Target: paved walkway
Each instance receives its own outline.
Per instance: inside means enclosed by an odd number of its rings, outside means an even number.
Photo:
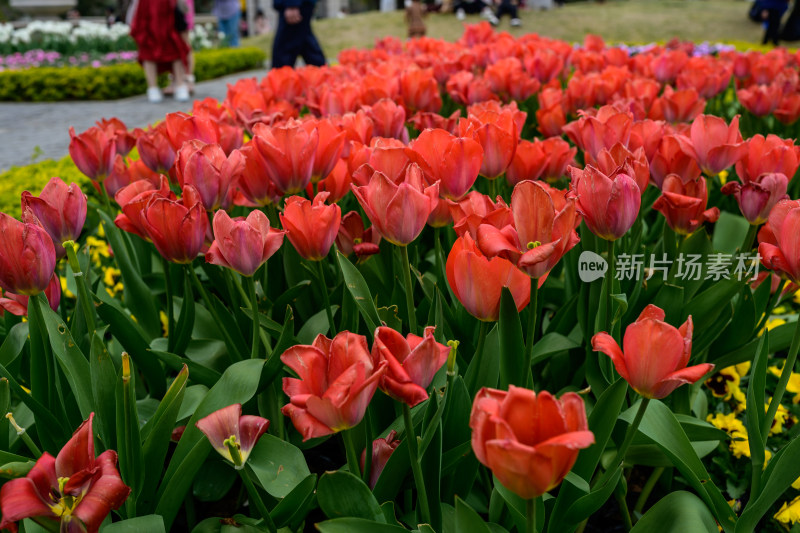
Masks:
[[[39,154],[36,160],[49,159],[59,159],[68,154],[69,136],[69,127],[74,126],[76,131],[80,132],[94,125],[97,120],[115,116],[122,120],[129,128],[142,127],[161,119],[169,112],[191,109],[191,104],[177,102],[168,97],[160,104],[152,104],[143,95],[114,101],[93,101],[38,103],[0,103],[0,173],[10,167],[30,164],[35,153]],[[194,99],[203,99],[210,96],[220,100],[225,98],[227,85],[241,78],[256,77],[261,78],[266,74],[264,69],[240,73],[196,84]]]

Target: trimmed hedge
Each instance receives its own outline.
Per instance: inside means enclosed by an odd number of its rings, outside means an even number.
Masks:
[[[0,72],[0,101],[52,101],[75,100],[112,100],[142,94],[147,90],[142,67],[137,62],[99,67],[44,67]],[[262,67],[267,55],[260,49],[251,47],[208,50],[202,50],[195,53],[196,62],[195,73],[197,81],[212,79],[233,73]]]

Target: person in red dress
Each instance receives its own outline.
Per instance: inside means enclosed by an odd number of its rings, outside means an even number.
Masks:
[[[185,5],[180,7],[178,3],[186,0],[137,0],[132,7],[131,35],[137,44],[139,60],[143,67],[148,87],[147,94],[149,102],[159,102],[164,98],[157,84],[157,76],[159,72],[172,71],[175,85],[175,99],[181,101],[189,101],[189,92],[186,82],[187,58],[191,50],[180,34],[180,20],[176,25],[176,14],[186,13]]]

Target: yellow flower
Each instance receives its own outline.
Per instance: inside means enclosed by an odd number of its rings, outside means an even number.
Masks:
[[[741,377],[745,377],[749,371],[751,364],[749,360],[744,362],[733,366],[733,367],[739,375]]]
[[[163,331],[163,335],[164,337],[168,336],[168,317],[166,313],[162,310],[160,310],[159,315]]]
[[[800,490],[800,478],[799,478],[793,482],[791,486],[795,489],[798,490]]]
[[[75,297],[74,293],[71,292],[68,288],[67,284],[67,280],[64,276],[60,276],[60,280],[62,295],[67,298],[74,299]]]
[[[781,325],[786,324],[786,320],[779,318],[769,318],[766,323],[765,328],[767,330],[771,330]]]
[[[729,449],[735,458],[750,457],[749,441],[746,429],[742,421],[737,418],[735,413],[726,414],[718,413],[713,415],[709,415],[707,419],[711,424],[720,429],[727,432],[731,438],[729,445]],[[769,450],[765,450],[765,465],[767,464],[772,455]]]
[[[800,402],[800,373],[796,373],[792,372],[787,384],[786,391],[793,394],[792,403],[796,404]],[[782,372],[782,367],[780,368],[776,366],[770,366],[768,369],[769,373],[779,378]]]
[[[788,411],[783,405],[779,405],[775,414],[770,430],[770,434],[774,435],[782,432],[785,425],[787,430],[797,422],[797,418]],[[765,414],[768,409],[771,398],[769,398],[768,402],[765,406]]]
[[[793,294],[793,299],[795,303],[800,304],[800,289]]]
[[[734,409],[738,412],[745,410],[746,400],[746,396],[740,387],[741,376],[743,375],[738,365],[725,368],[714,374],[705,381],[705,385],[711,390],[713,396],[721,398],[725,401],[733,400],[735,404]],[[742,372],[746,374],[747,368]]]
[[[99,266],[102,262],[102,259],[111,257],[107,242],[101,239],[99,239],[93,236],[88,236],[86,242],[92,263]]]
[[[98,235],[100,238],[104,238],[106,236],[103,223],[101,222],[98,226]]]
[[[726,185],[725,184],[729,175],[729,173],[727,170],[723,170],[716,175],[718,176],[719,180],[722,185]]]
[[[784,502],[782,506],[774,516],[775,519],[780,522],[786,524],[792,524],[800,522],[800,495],[789,502]]]

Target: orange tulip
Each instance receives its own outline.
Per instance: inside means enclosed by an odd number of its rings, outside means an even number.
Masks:
[[[325,436],[354,427],[361,421],[386,369],[386,362],[374,364],[364,336],[342,331],[332,339],[319,334],[311,345],[296,345],[288,349],[280,356],[282,362],[295,372],[299,379],[290,377],[283,378],[283,391],[291,400],[282,409],[283,414],[290,417],[295,427],[301,434],[304,440]]]
[[[663,182],[667,175],[675,174],[681,177],[682,181],[687,182],[696,180],[701,176],[701,171],[692,153],[684,148],[684,144],[674,135],[666,135],[662,139],[655,154],[652,158],[650,164],[650,172],[653,180],[657,187],[661,188]]]
[[[662,194],[653,205],[653,209],[661,212],[665,217],[669,226],[677,233],[681,235],[690,235],[706,222],[715,222],[719,217],[719,208],[706,209],[708,197],[706,180],[702,177],[695,181],[683,182],[678,175],[668,175],[662,184]]]
[[[454,229],[457,235],[461,236],[468,232],[475,241],[477,237],[478,226],[485,223],[500,228],[513,224],[513,215],[510,208],[499,195],[494,203],[490,197],[477,191],[473,191],[457,202],[448,201],[448,205],[454,222]]]
[[[430,183],[439,182],[440,191],[443,196],[453,200],[457,200],[465,195],[475,182],[481,168],[484,152],[479,142],[468,136],[455,136],[442,129],[424,130],[411,144],[407,153],[409,158],[421,167]]]
[[[735,165],[737,175],[743,183],[754,181],[763,174],[770,173],[781,173],[791,180],[795,175],[800,164],[800,146],[796,146],[793,139],[785,139],[773,134],[769,134],[765,137],[758,133],[747,141],[747,150],[742,158]]]
[[[184,144],[179,151],[175,168],[179,186],[191,185],[196,189],[206,210],[213,211],[220,209],[226,209],[231,205],[235,188],[245,168],[245,157],[236,149],[227,158],[220,144],[204,144],[198,141],[191,141]]]
[[[770,212],[766,225],[759,231],[758,237],[759,243],[758,251],[764,266],[784,278],[794,283],[800,283],[800,200],[780,200]]]
[[[470,427],[472,431],[472,448],[477,459],[490,470],[505,487],[524,499],[536,498],[557,487],[572,468],[577,458],[579,450],[591,446],[595,441],[593,433],[589,430],[584,404],[580,396],[569,391],[557,399],[545,390],[538,393],[511,385],[507,392],[483,387],[475,397],[470,417]]]
[[[488,258],[482,253],[468,233],[456,240],[448,256],[446,264],[446,276],[453,293],[470,314],[482,321],[496,321],[499,316],[500,297],[503,287],[509,287],[518,310],[521,310],[529,304],[531,278],[514,266],[512,262],[500,257]]]
[[[302,123],[306,131],[310,134],[316,129],[318,141],[314,157],[312,172],[311,182],[315,183],[329,175],[339,160],[342,156],[344,150],[346,133],[336,126],[328,119],[309,119]]]
[[[408,115],[417,111],[432,112],[438,112],[442,105],[442,100],[439,91],[439,87],[431,69],[413,69],[402,72],[400,79],[400,96],[402,104],[406,108]]]
[[[418,237],[424,227],[429,216],[437,205],[439,192],[438,184],[426,187],[423,182],[422,172],[417,164],[411,164],[407,169],[403,180],[397,184],[391,181],[381,172],[374,171],[367,186],[357,187],[353,185],[352,190],[373,225],[384,238],[395,245],[402,246],[408,245]]]
[[[739,127],[739,116],[734,117],[729,126],[722,118],[710,115],[700,115],[693,121],[688,138],[683,136],[678,137],[684,150],[694,156],[699,166],[707,175],[712,176],[729,167],[741,159],[747,153],[747,145],[743,142]]]
[[[269,127],[261,125],[255,125],[254,132],[253,145],[263,159],[268,176],[282,196],[300,193],[311,180],[314,166],[315,155],[319,142],[319,134],[315,128],[309,132],[298,121],[292,121],[281,126]]]
[[[577,208],[592,233],[606,240],[616,240],[625,234],[635,222],[641,203],[641,192],[635,180],[624,172],[624,168],[618,168],[608,176],[590,165],[583,170],[573,167],[568,168],[572,178],[571,189],[577,196]]]
[[[513,262],[523,271],[542,284],[551,270],[563,256],[580,241],[575,229],[581,221],[576,211],[574,198],[563,199],[564,193],[539,182],[523,181],[516,186],[512,194],[511,207],[515,224],[500,228],[487,224],[480,225],[477,232],[479,248],[489,257],[500,256]],[[563,204],[557,206],[552,197],[561,195]]]
[[[388,138],[395,138],[407,143],[409,140],[408,132],[405,126],[406,116],[406,112],[404,108],[388,98],[384,98],[369,106],[366,110],[367,115],[372,119],[375,125],[375,135]]]
[[[703,364],[687,367],[691,354],[693,325],[691,315],[679,329],[664,322],[665,314],[663,310],[651,304],[644,309],[637,320],[626,328],[621,349],[615,340],[605,332],[597,333],[592,339],[593,350],[603,352],[611,358],[617,371],[631,386],[635,391],[645,398],[654,399],[664,398],[681,385],[695,383],[714,368],[713,364]]]
[[[337,235],[341,221],[341,208],[335,204],[326,206],[325,202],[330,194],[326,192],[319,192],[312,201],[298,196],[293,196],[287,199],[284,210],[280,215],[281,224],[287,232],[286,236],[295,248],[300,256],[311,261],[320,261],[326,257]]]
[[[166,260],[181,264],[191,263],[203,249],[209,225],[208,219],[199,193],[194,187],[188,185],[183,188],[183,197],[179,200],[174,200],[156,195],[150,197],[139,218],[141,224],[147,235],[158,251]]]
[[[563,130],[572,141],[581,149],[587,153],[588,160],[594,161],[603,148],[609,149],[618,143],[627,146],[631,133],[634,118],[628,113],[620,112],[612,106],[605,106],[599,109],[596,116],[585,115],[579,119],[564,126]]]

